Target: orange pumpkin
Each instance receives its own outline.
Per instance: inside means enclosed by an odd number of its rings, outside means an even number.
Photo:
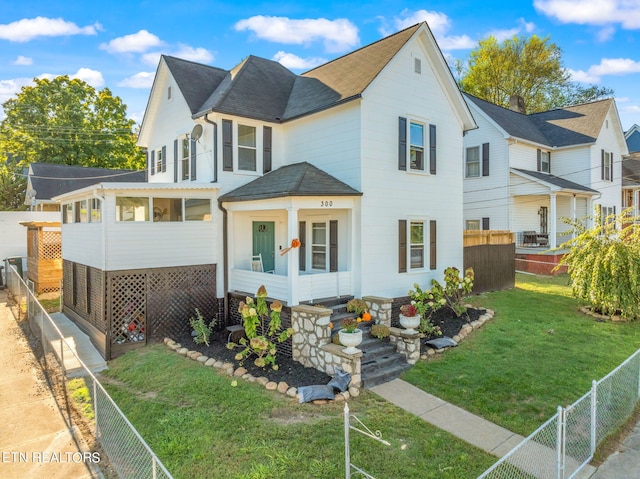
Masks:
[[[371,320],[371,314],[368,312],[364,312],[362,316],[363,321],[367,322]]]

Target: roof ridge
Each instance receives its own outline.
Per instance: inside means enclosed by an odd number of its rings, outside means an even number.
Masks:
[[[167,58],[185,63],[189,63],[195,65],[212,69],[225,72],[229,71],[224,69],[223,68],[203,63],[174,56],[173,55],[161,54],[161,57]]]

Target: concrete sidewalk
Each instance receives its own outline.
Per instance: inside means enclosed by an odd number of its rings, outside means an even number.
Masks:
[[[4,479],[44,478],[51,479],[81,479],[97,477],[96,473],[92,473],[82,454],[84,450],[74,437],[79,437],[74,428],[67,425],[42,375],[40,367],[13,315],[8,307],[6,290],[0,290],[0,381],[0,473],[0,477]]]
[[[400,379],[388,382],[369,389],[390,402],[484,451],[499,457],[503,456],[521,443],[525,438],[506,429],[438,398]],[[593,476],[596,469],[589,465],[585,466],[575,479],[614,479],[640,479],[640,426],[638,426],[634,437],[628,440],[632,443],[628,446],[627,457],[623,454],[611,456],[612,465],[603,464],[597,474]],[[533,443],[528,446],[530,456],[539,458],[550,453],[549,463],[554,471],[526,470],[534,477],[555,477],[555,450]],[[618,472],[632,466],[626,465],[635,461],[631,475],[622,475]],[[528,467],[535,468],[535,462]],[[577,464],[571,466],[575,469]]]

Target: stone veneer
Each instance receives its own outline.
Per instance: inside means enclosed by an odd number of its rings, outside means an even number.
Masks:
[[[393,299],[373,296],[366,296],[362,298],[366,303],[368,310],[372,317],[373,324],[382,324],[391,327]]]
[[[292,338],[292,349],[293,359],[308,367],[312,367],[324,372],[330,376],[335,374],[336,370],[341,369],[351,375],[351,387],[360,388],[362,383],[361,368],[361,358],[363,353],[347,354],[343,352],[344,347],[331,343],[331,334],[330,319],[332,311],[327,308],[308,305],[299,305],[291,307],[291,316],[292,326],[295,332]]]
[[[415,364],[420,357],[421,349],[420,339],[423,337],[423,334],[417,332],[415,333],[408,333],[403,329],[394,327],[390,327],[390,343],[396,346],[397,351],[405,356],[407,363],[412,365]]]

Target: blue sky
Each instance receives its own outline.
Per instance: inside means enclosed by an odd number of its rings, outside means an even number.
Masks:
[[[160,54],[167,54],[229,69],[251,54],[279,61],[297,74],[423,20],[428,22],[445,56],[464,59],[480,40],[491,34],[500,40],[515,35],[549,36],[562,49],[565,67],[571,71],[575,80],[614,88],[624,130],[640,122],[640,0],[550,0],[471,2],[362,1],[358,3],[308,0],[304,2],[218,1],[198,0],[155,1],[113,0],[88,2],[49,0],[0,0],[0,104],[13,96],[35,77],[66,75],[83,79],[98,89],[107,87],[127,103],[129,117],[141,122]]]

